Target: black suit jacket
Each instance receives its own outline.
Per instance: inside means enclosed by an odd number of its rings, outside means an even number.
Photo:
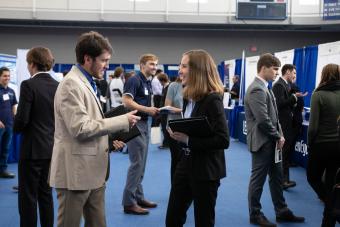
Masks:
[[[304,108],[304,101],[303,97],[299,97],[296,104],[293,109],[293,128],[298,128],[302,127],[303,119],[302,113]],[[300,92],[300,90],[299,88],[296,84],[292,83],[291,84],[291,91],[289,92],[293,93]]]
[[[275,96],[278,111],[279,119],[282,129],[285,138],[289,136],[291,134],[292,126],[292,117],[293,117],[292,113],[295,103],[296,105],[297,100],[294,95],[290,92],[290,89],[287,83],[280,77],[278,81],[274,84],[272,90]]]
[[[58,84],[58,82],[52,78],[48,73],[40,73],[31,78],[21,83],[19,104],[18,107],[14,122],[14,131],[22,134],[20,153],[20,159],[51,159],[54,140],[54,97]]]
[[[228,148],[230,140],[229,137],[229,132],[225,116],[222,97],[218,94],[212,93],[195,103],[195,105],[191,115],[193,117],[206,116],[212,127],[213,133],[210,137],[200,138],[190,137],[189,140],[190,155],[183,155],[178,167],[180,171],[188,171],[188,174],[197,180],[218,180],[226,176],[226,168],[224,150]],[[184,100],[183,107],[183,111],[184,113],[188,101]]]

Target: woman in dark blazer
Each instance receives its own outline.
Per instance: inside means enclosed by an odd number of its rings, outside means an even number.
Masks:
[[[307,170],[307,178],[309,183],[321,200],[325,202],[325,206],[323,216],[322,227],[331,227],[335,226],[335,218],[332,216],[331,211],[332,201],[330,201],[331,191],[334,184],[334,179],[337,169],[340,168],[340,163],[339,136],[337,130],[337,119],[340,114],[340,70],[338,65],[334,64],[328,64],[323,68],[320,83],[312,95],[311,104],[311,111],[308,130],[308,144],[310,148]],[[325,171],[325,183],[321,180]]]
[[[229,135],[223,105],[223,86],[212,57],[205,50],[193,50],[184,53],[181,61],[179,73],[183,78],[182,82],[185,87],[183,91],[184,102],[183,105],[183,114],[185,118],[202,116],[206,116],[212,128],[212,133],[206,137],[189,137],[188,135],[178,132],[172,132],[169,128],[169,133],[171,137],[181,143],[183,155],[176,167],[174,178],[172,183],[166,218],[166,227],[182,227],[186,220],[186,213],[192,202],[194,203],[195,227],[210,227],[214,226],[215,220],[215,206],[220,179],[226,177],[226,169],[224,151],[229,145]]]

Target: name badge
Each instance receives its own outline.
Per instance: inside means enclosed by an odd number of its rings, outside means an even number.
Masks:
[[[145,95],[149,95],[149,92],[147,88],[145,88]]]
[[[5,101],[9,100],[9,94],[3,94],[3,100]]]

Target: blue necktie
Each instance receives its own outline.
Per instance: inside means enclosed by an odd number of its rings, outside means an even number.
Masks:
[[[97,97],[99,98],[99,95],[96,84],[94,80],[93,79],[90,83]]]

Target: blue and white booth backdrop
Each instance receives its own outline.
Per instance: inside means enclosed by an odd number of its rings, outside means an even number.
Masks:
[[[317,66],[316,75],[316,79],[315,86],[317,87],[320,81],[321,77],[322,68],[326,65],[330,63],[336,64],[340,64],[340,40],[336,42],[328,43],[324,44],[320,44],[318,47]]]
[[[274,53],[275,56],[280,60],[281,64],[281,66],[279,72],[279,76],[275,79],[274,83],[278,80],[281,75],[282,77],[281,69],[283,65],[288,64],[293,64],[294,56],[294,49],[293,49],[291,50],[290,50],[279,52]]]
[[[17,97],[18,97],[19,93],[18,92],[19,89],[17,81],[17,77],[16,60],[16,56],[4,54],[0,54],[0,67],[5,67],[9,68],[10,72],[10,80],[9,87],[13,89],[14,90]]]
[[[246,57],[245,62],[245,75],[244,79],[245,87],[245,93],[249,86],[253,81],[257,75],[257,63],[260,57],[261,56],[253,56],[251,57]]]
[[[30,76],[29,72],[27,68],[26,56],[29,50],[27,49],[17,49],[17,63],[16,67],[17,71],[17,82],[18,88],[20,88],[21,82],[25,80],[30,78]],[[18,100],[20,96],[20,89],[18,89]]]

